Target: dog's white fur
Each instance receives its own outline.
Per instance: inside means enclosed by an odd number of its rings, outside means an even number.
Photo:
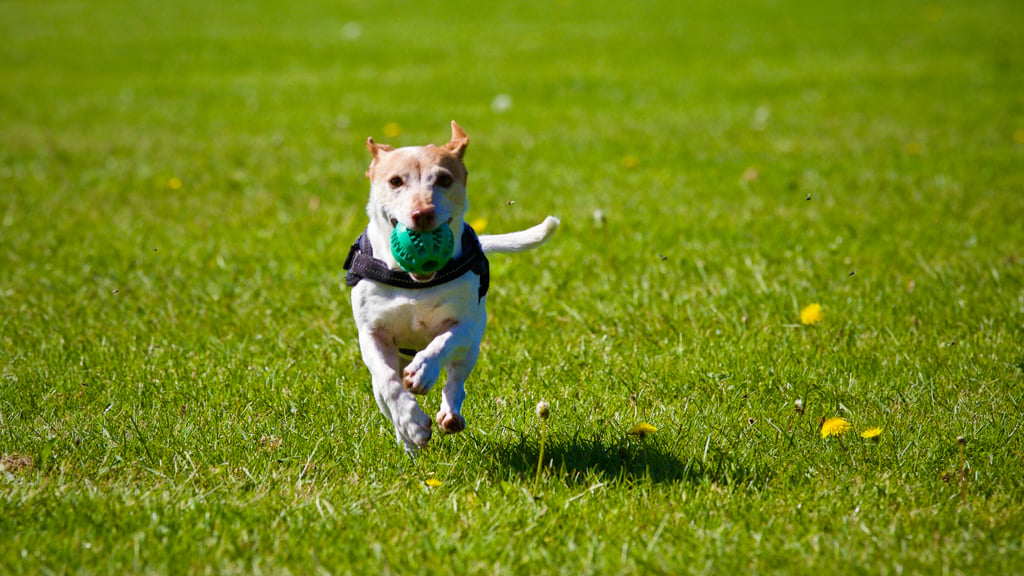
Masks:
[[[352,290],[352,304],[363,359],[372,376],[373,393],[381,412],[393,423],[398,441],[412,454],[427,444],[431,436],[432,421],[422,410],[413,394],[427,394],[445,369],[447,377],[436,422],[446,434],[459,432],[466,426],[461,410],[466,395],[464,385],[477,361],[486,323],[485,298],[478,298],[480,277],[471,272],[447,283],[419,290],[392,287],[364,278]],[[398,221],[413,230],[428,231],[440,226],[449,226],[455,239],[455,258],[461,253],[461,240],[468,203],[466,192],[467,171],[461,161],[469,141],[464,131],[453,120],[451,141],[442,146],[393,148],[366,140],[373,159],[367,172],[371,187],[367,210],[370,222],[366,231],[375,257],[382,260],[393,270],[401,270],[390,252],[389,237]],[[540,225],[515,233],[479,236],[484,253],[520,252],[536,247],[547,240],[557,228],[559,220],[549,215]],[[399,350],[417,350],[410,359]],[[411,275],[417,282],[430,279]]]

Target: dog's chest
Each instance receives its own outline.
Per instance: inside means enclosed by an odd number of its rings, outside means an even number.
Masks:
[[[426,345],[436,336],[458,323],[476,323],[484,314],[483,301],[476,296],[478,281],[474,275],[467,275],[448,284],[424,290],[408,290],[390,287],[366,281],[360,282],[353,292],[353,308],[360,330],[369,329],[375,332],[388,334],[396,344],[402,347],[419,348]]]

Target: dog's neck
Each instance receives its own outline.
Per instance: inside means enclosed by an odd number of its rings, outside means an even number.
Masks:
[[[366,232],[373,251],[373,257],[382,261],[392,270],[401,270],[401,269],[391,252],[390,242],[391,234],[394,228],[382,215],[370,214],[370,224],[367,228]],[[453,259],[459,257],[462,253],[462,245],[461,240],[465,223],[461,217],[457,217],[449,224],[444,224],[450,227],[455,240],[454,245]]]

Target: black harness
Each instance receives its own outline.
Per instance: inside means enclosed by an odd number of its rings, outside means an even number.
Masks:
[[[489,264],[474,230],[469,225],[464,225],[461,241],[462,249],[460,256],[451,260],[429,280],[421,282],[413,279],[408,273],[398,270],[392,270],[381,260],[374,258],[371,244],[365,230],[351,247],[344,265],[347,286],[354,287],[360,280],[368,279],[390,286],[407,289],[424,289],[440,285],[458,278],[471,271],[481,277],[478,296],[481,300],[487,293],[489,285]]]

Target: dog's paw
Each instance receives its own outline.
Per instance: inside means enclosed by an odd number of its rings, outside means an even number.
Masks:
[[[443,410],[437,414],[436,419],[437,422],[445,433],[450,434],[454,434],[462,431],[465,427],[465,420],[461,414],[444,411]]]
[[[440,374],[440,368],[433,365],[435,363],[423,361],[417,356],[403,371],[403,386],[412,393],[421,395],[428,393],[436,382]]]
[[[405,445],[407,451],[414,453],[420,448],[426,447],[431,438],[432,432],[432,422],[426,414],[418,409],[415,413],[396,426],[399,438]]]

